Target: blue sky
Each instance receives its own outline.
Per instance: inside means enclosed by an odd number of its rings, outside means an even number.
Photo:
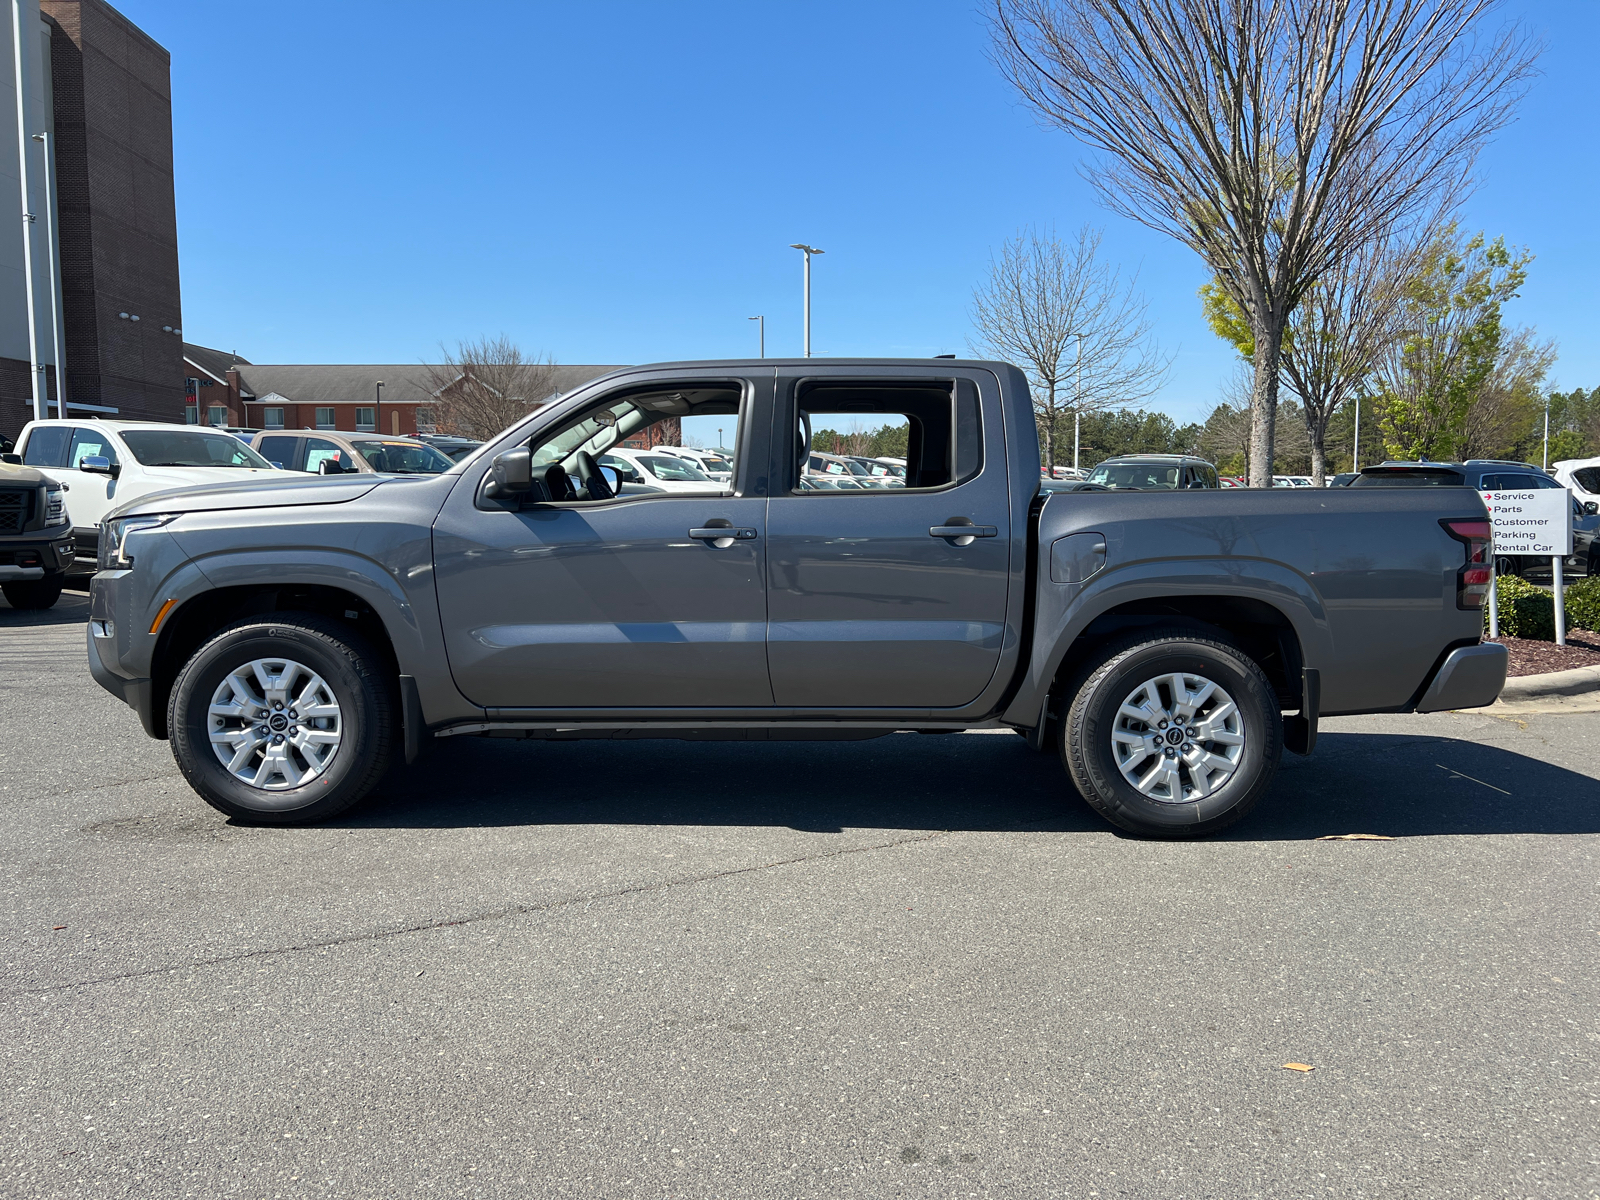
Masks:
[[[1204,417],[1229,371],[1229,354],[1203,326],[1194,293],[1206,275],[1187,248],[1100,209],[1075,170],[1081,151],[1066,135],[1037,127],[991,66],[978,0],[772,3],[476,3],[462,6],[369,0],[219,4],[188,0],[122,0],[118,7],[171,51],[185,337],[263,362],[406,362],[435,357],[438,343],[502,332],[565,363],[632,362],[754,354],[756,313],[766,313],[769,354],[800,352],[800,255],[787,245],[803,240],[828,251],[815,261],[813,351],[820,355],[926,355],[965,351],[969,297],[995,246],[1027,224],[1104,225],[1106,254],[1139,276],[1162,344],[1177,354],[1170,382],[1154,404],[1182,421]],[[1596,209],[1599,7],[1593,0],[1512,0],[1504,10],[1547,39],[1543,68],[1515,126],[1486,153],[1466,223],[1530,247],[1537,256],[1527,288],[1506,316],[1560,342],[1559,385],[1599,387]]]

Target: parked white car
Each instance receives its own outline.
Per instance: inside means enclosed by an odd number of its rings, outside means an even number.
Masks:
[[[67,487],[67,508],[72,524],[77,557],[74,572],[95,571],[100,522],[112,508],[149,493],[185,487],[240,481],[259,474],[280,474],[263,457],[226,430],[198,426],[149,422],[91,419],[54,419],[28,422],[19,435],[17,450],[25,464],[43,469]]]
[[[670,454],[649,450],[613,448],[597,458],[597,464],[618,470],[625,482],[636,482],[670,493],[696,493],[706,495],[722,495],[728,493],[727,485],[710,478],[693,463]]]
[[[1574,498],[1581,502],[1600,501],[1600,457],[1572,460],[1562,460],[1553,464],[1550,472],[1558,482],[1570,489]]]
[[[709,478],[719,483],[728,483],[732,478],[733,463],[727,458],[719,454],[696,448],[669,446],[652,447],[652,452],[663,452],[687,461],[695,465]]]

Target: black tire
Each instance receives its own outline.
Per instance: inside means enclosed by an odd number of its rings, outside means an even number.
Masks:
[[[175,759],[190,785],[211,805],[229,816],[259,824],[296,825],[326,820],[350,808],[377,784],[391,763],[397,730],[398,697],[384,659],[349,626],[314,613],[287,613],[273,619],[251,617],[219,632],[193,654],[175,680],[168,706],[168,727]],[[213,696],[235,669],[256,660],[281,658],[301,664],[321,677],[339,708],[339,742],[318,774],[297,786],[284,785],[268,791],[237,778],[218,757],[210,742],[210,709]]]
[[[1191,838],[1213,834],[1246,816],[1269,787],[1282,752],[1283,728],[1277,698],[1263,671],[1246,653],[1216,633],[1170,629],[1142,632],[1110,646],[1102,657],[1081,674],[1060,728],[1060,751],[1070,777],[1088,804],[1116,826],[1144,837]],[[1231,697],[1238,712],[1244,740],[1232,773],[1209,794],[1190,799],[1153,798],[1129,782],[1118,765],[1112,739],[1122,705],[1144,682],[1173,673],[1189,673],[1212,681]],[[1189,770],[1177,787],[1187,796],[1195,776]],[[1172,747],[1182,763],[1181,747]]]
[[[61,574],[41,579],[3,583],[0,588],[11,607],[20,610],[45,610],[54,606],[60,597],[65,580]]]

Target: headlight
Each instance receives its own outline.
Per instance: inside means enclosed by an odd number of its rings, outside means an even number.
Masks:
[[[112,519],[102,524],[100,532],[97,566],[101,570],[117,570],[131,568],[134,560],[128,550],[127,540],[130,534],[163,526],[177,518],[173,515],[143,515]]]
[[[58,486],[46,489],[46,517],[45,528],[66,525],[69,520],[64,501],[64,490]]]

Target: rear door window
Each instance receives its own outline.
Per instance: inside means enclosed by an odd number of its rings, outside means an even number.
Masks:
[[[23,456],[25,465],[40,467],[62,467],[66,465],[69,440],[73,431],[71,427],[42,425],[30,430]]]
[[[270,462],[276,463],[289,470],[299,470],[300,466],[296,459],[301,439],[290,436],[270,436],[262,439],[257,451],[261,456]]]
[[[1573,477],[1578,486],[1584,491],[1591,494],[1600,493],[1600,468],[1592,467],[1581,469],[1573,472]]]
[[[1482,476],[1478,490],[1489,491],[1518,491],[1537,490],[1561,486],[1558,481],[1546,476],[1529,473],[1501,473]]]

